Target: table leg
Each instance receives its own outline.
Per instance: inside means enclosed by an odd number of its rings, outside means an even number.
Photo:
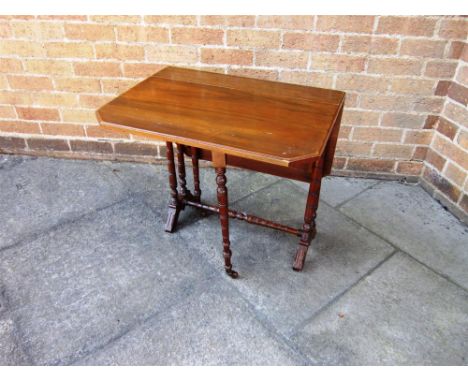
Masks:
[[[182,198],[184,199],[190,195],[190,191],[187,189],[186,184],[186,178],[185,165],[184,158],[183,145],[179,144],[177,144],[177,149],[178,171],[179,179],[180,193]]]
[[[193,169],[194,189],[194,194],[193,196],[195,201],[200,202],[201,194],[200,186],[199,173],[199,164],[198,149],[195,147],[191,147],[192,169]]]
[[[309,246],[316,233],[316,224],[315,222],[319,199],[321,184],[323,164],[323,158],[319,159],[314,166],[308,194],[304,218],[304,223],[302,229],[302,233],[298,248],[293,266],[294,271],[302,271]]]
[[[174,157],[173,146],[172,142],[166,142],[166,152],[168,163],[169,181],[171,197],[165,229],[166,232],[172,233],[177,223],[178,218],[181,207],[178,199],[177,184]]]
[[[220,221],[222,233],[223,245],[223,253],[225,264],[225,270],[228,275],[233,278],[238,278],[238,273],[232,269],[230,244],[229,237],[229,226],[228,203],[228,193],[226,185],[227,181],[225,176],[226,168],[225,155],[217,152],[213,152],[213,163],[216,172],[217,194]]]

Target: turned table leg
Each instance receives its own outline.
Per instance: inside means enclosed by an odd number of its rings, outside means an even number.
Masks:
[[[316,234],[316,224],[315,222],[319,199],[322,175],[323,162],[323,158],[320,158],[314,165],[311,182],[310,183],[306,206],[304,217],[304,224],[303,224],[301,237],[294,262],[293,267],[294,271],[301,271],[303,268],[305,260],[310,243]]]
[[[199,175],[199,164],[198,149],[195,147],[191,147],[191,151],[192,167],[193,171],[194,189],[194,193],[193,197],[195,201],[200,202],[201,194]]]
[[[225,155],[223,154],[213,153],[213,163],[215,167],[217,188],[217,195],[219,211],[219,217],[222,231],[223,249],[223,253],[225,265],[225,270],[228,275],[233,278],[238,278],[238,273],[232,269],[230,244],[229,235],[229,226],[228,203],[228,193],[226,185],[227,181],[225,174],[226,170],[225,165]]]
[[[181,207],[178,199],[177,184],[174,157],[173,146],[172,142],[166,142],[166,153],[168,162],[169,182],[170,187],[171,199],[169,206],[168,215],[165,228],[165,231],[172,233],[177,223],[178,218]]]
[[[190,191],[187,189],[185,165],[184,158],[183,145],[179,144],[177,144],[177,152],[178,170],[179,180],[180,192],[182,199],[185,199],[190,196]]]

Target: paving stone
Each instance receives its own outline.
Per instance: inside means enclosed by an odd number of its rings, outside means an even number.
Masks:
[[[324,204],[318,210],[318,233],[310,248],[303,271],[299,273],[292,270],[292,265],[299,238],[267,228],[250,225],[245,222],[230,220],[230,234],[234,268],[241,274],[240,279],[232,280],[226,277],[276,328],[286,335],[290,334],[299,324],[355,282],[392,252],[393,248],[365,229],[351,222],[344,216]],[[237,203],[233,208],[297,227],[301,226],[305,204],[306,192],[287,182],[280,182]],[[184,240],[195,250],[199,251],[220,272],[224,273],[223,265],[220,227],[217,216],[212,216],[182,230],[178,233],[184,238],[186,234],[191,236],[190,240]]]
[[[180,243],[175,236],[163,233],[163,229],[156,215],[143,203],[135,200],[129,200],[88,215],[80,220],[57,228],[33,240],[0,252],[0,281],[4,285],[10,311],[36,364],[65,364],[114,338],[143,319],[173,304],[178,299],[189,295],[194,284],[206,282],[210,279],[209,267],[203,266],[202,260],[187,251],[185,243]]]
[[[320,364],[333,365],[466,365],[468,361],[468,349],[466,341],[468,337],[468,294],[461,289],[405,255],[397,254],[376,270],[316,317],[299,332],[294,339],[302,350]]]
[[[224,285],[218,282],[213,284],[205,291],[168,311],[149,319],[142,325],[131,331],[97,353],[90,355],[77,363],[88,365],[290,365],[303,364],[305,360],[273,336],[250,312],[248,306],[239,296]]]
[[[330,205],[336,206],[352,198],[361,192],[378,183],[379,181],[371,179],[338,177],[334,176],[327,176],[322,181],[320,198]],[[308,192],[309,186],[307,183],[296,181],[292,181],[297,185]]]
[[[0,201],[0,248],[14,244],[22,238],[33,233],[46,230],[62,221],[79,216],[99,208],[116,202],[125,196],[125,190],[121,183],[103,163],[85,161],[63,160],[48,158],[32,158],[28,159],[11,157],[12,159],[2,162],[0,169],[1,196]]]
[[[447,211],[419,187],[404,185],[394,182],[384,182],[363,193],[340,208],[344,213],[396,245],[403,250],[429,266],[467,288],[468,288],[468,228]]]
[[[13,321],[7,318],[0,318],[0,366],[4,366],[27,365],[30,363],[27,356],[24,352],[20,345]]]

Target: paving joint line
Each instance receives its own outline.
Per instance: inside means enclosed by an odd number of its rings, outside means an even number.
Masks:
[[[468,288],[465,287],[459,284],[448,276],[441,273],[430,266],[419,260],[407,251],[402,249],[402,248],[395,244],[390,240],[385,238],[378,233],[375,232],[371,229],[365,226],[350,216],[346,214],[340,209],[336,211],[355,224],[367,230],[399,251],[400,252],[405,254],[428,269],[434,273],[467,292],[468,292]],[[325,204],[329,205],[325,201]]]
[[[53,232],[64,226],[66,226],[85,219],[89,216],[130,200],[132,199],[132,195],[128,195],[124,198],[107,205],[97,208],[93,210],[77,216],[68,218],[61,220],[44,230],[40,230],[29,233],[24,236],[15,242],[0,248],[0,259],[1,257],[1,253],[7,250],[14,248],[23,244],[30,243],[32,242],[41,236],[51,232]]]
[[[312,322],[319,314],[337,302],[357,285],[384,264],[399,251],[395,249],[393,251],[373,267],[371,268],[359,278],[335,296],[322,306],[316,310],[313,314],[294,327],[290,332],[290,337],[295,335],[308,324]]]
[[[207,282],[210,278],[209,276],[206,280],[198,281],[196,289],[182,298],[158,311],[150,313],[150,314],[137,320],[119,333],[106,342],[88,350],[76,357],[71,359],[66,365],[72,365],[85,358],[100,351],[105,349],[121,338],[132,332],[153,319],[164,314],[173,309],[186,304],[190,299],[200,295],[205,292],[207,292],[213,283]],[[213,273],[213,278],[216,277]]]
[[[234,282],[229,282],[229,280],[223,279],[226,284],[245,302],[254,317],[266,330],[273,338],[284,345],[293,353],[303,359],[305,365],[310,366],[316,365],[318,363],[306,355],[299,349],[293,341],[292,341],[285,335],[276,329],[263,314],[256,309],[255,305],[248,300],[239,290],[234,284]]]

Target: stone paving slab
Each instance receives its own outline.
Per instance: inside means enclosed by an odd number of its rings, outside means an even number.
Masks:
[[[21,346],[13,320],[6,318],[0,318],[0,365],[4,366],[8,366],[29,365],[30,361],[28,357],[24,352]]]
[[[137,328],[129,332],[110,345],[78,362],[81,365],[299,365],[308,362],[280,341],[253,316],[246,302],[223,283],[215,282],[206,290],[165,312],[149,319]]]
[[[447,276],[468,289],[468,228],[464,225],[419,187],[400,184],[396,182],[384,182],[366,191],[342,206],[340,210],[360,223],[378,234],[401,249],[442,274]]]
[[[0,206],[0,248],[14,244],[26,236],[38,232],[44,232],[60,222],[80,216],[96,209],[113,203],[125,197],[125,190],[121,183],[103,163],[96,162],[63,160],[48,158],[25,158],[1,155],[0,176],[1,191]]]
[[[297,237],[266,228],[251,225],[230,219],[230,237],[234,268],[241,274],[240,279],[234,280],[224,277],[233,285],[281,332],[286,335],[294,331],[296,326],[354,283],[393,252],[394,248],[378,238],[365,229],[349,221],[342,215],[323,203],[318,212],[318,234],[309,251],[303,272],[298,273],[292,270],[292,264],[298,241]],[[232,207],[243,211],[247,211],[294,226],[301,226],[305,202],[306,192],[287,182],[281,182],[273,185],[259,193],[249,196]],[[179,235],[193,251],[197,251],[209,261],[219,272],[223,272],[221,233],[217,216],[211,216],[179,231]]]
[[[150,209],[138,200],[131,199],[101,210],[75,222],[60,227],[45,234],[34,240],[4,251],[0,253],[0,282],[4,287],[12,317],[16,320],[22,338],[35,364],[64,364],[111,340],[146,317],[171,305],[179,298],[189,295],[194,285],[210,279],[210,268],[203,265],[201,259],[188,256],[185,243],[179,243],[172,235],[164,234],[161,223]]]
[[[372,179],[356,178],[334,177],[329,176],[323,179],[321,187],[320,199],[323,200],[330,205],[334,207],[354,197],[365,190],[379,183],[379,181]],[[307,183],[296,181],[291,181],[306,191],[308,191],[309,187]]]
[[[467,293],[404,254],[398,253],[336,302],[323,311],[299,332],[294,339],[302,350],[318,363],[329,365],[468,365],[468,297]]]

